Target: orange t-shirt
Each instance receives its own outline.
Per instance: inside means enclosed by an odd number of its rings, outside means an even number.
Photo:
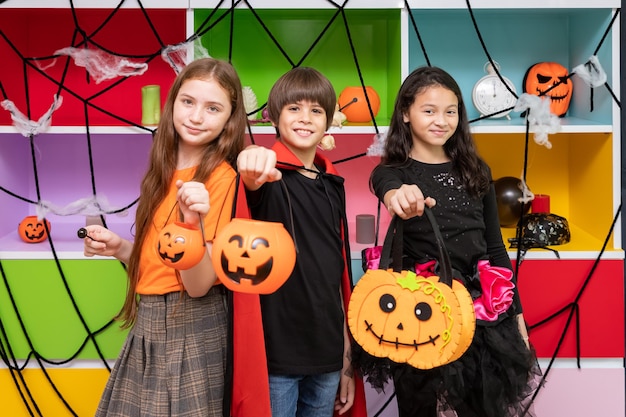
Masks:
[[[163,264],[159,257],[157,246],[159,233],[168,224],[178,220],[178,208],[176,204],[177,188],[175,184],[178,179],[185,181],[192,180],[196,167],[192,167],[176,171],[170,185],[169,192],[158,208],[153,219],[153,224],[147,233],[140,257],[139,278],[137,289],[137,294],[163,294],[180,291],[183,287],[174,269]],[[216,235],[231,219],[232,208],[236,186],[236,173],[228,163],[222,162],[214,171],[205,184],[209,194],[209,211],[204,220],[204,233],[207,241],[212,241]]]

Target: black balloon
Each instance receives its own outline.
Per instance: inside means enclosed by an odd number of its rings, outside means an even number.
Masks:
[[[506,176],[498,179],[494,183],[495,190],[498,209],[499,219],[501,227],[516,227],[522,214],[522,209],[524,214],[528,213],[531,207],[531,202],[524,204],[518,200],[523,197],[522,187],[522,183],[519,178]]]

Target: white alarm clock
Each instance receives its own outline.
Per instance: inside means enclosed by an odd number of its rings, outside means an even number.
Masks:
[[[482,116],[493,115],[489,118],[498,118],[505,117],[510,120],[509,114],[517,101],[517,92],[512,82],[506,77],[502,77],[513,93],[509,91],[496,72],[490,62],[487,62],[484,67],[487,75],[478,80],[474,86],[472,93],[473,104]],[[499,64],[493,61],[499,71]]]

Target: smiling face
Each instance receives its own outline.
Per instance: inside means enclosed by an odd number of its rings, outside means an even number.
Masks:
[[[198,148],[216,139],[222,132],[232,112],[231,95],[213,79],[188,79],[181,86],[176,97],[173,108],[173,124],[180,137],[179,150],[184,155],[187,150]]]
[[[302,158],[303,154],[309,155],[314,152],[317,146],[324,136],[327,125],[327,115],[324,109],[320,104],[306,100],[302,100],[295,103],[291,103],[283,106],[279,116],[278,123],[275,125],[280,133],[280,139],[292,152],[302,160],[311,158]]]
[[[456,130],[459,122],[459,104],[455,93],[451,90],[435,84],[418,91],[412,104],[403,115],[403,122],[409,125],[412,138],[412,156],[419,156],[419,160],[423,162],[431,162],[431,156],[438,158],[445,156],[443,146]]]
[[[350,301],[348,313],[348,323],[355,340],[369,353],[374,356],[388,358],[395,362],[408,364],[419,369],[429,369],[449,362],[459,357],[467,348],[473,336],[472,324],[473,310],[462,310],[459,300],[450,287],[437,281],[439,277],[422,277],[406,271],[399,273],[381,270],[369,270],[356,285]],[[471,297],[465,300],[472,309]]]

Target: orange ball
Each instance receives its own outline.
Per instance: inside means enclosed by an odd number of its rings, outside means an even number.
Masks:
[[[348,122],[361,123],[370,122],[372,118],[369,110],[367,101],[362,86],[350,86],[345,88],[340,94],[338,101],[341,112],[345,115]],[[366,86],[365,88],[372,110],[373,115],[376,116],[380,108],[380,99],[376,91],[371,86]]]

